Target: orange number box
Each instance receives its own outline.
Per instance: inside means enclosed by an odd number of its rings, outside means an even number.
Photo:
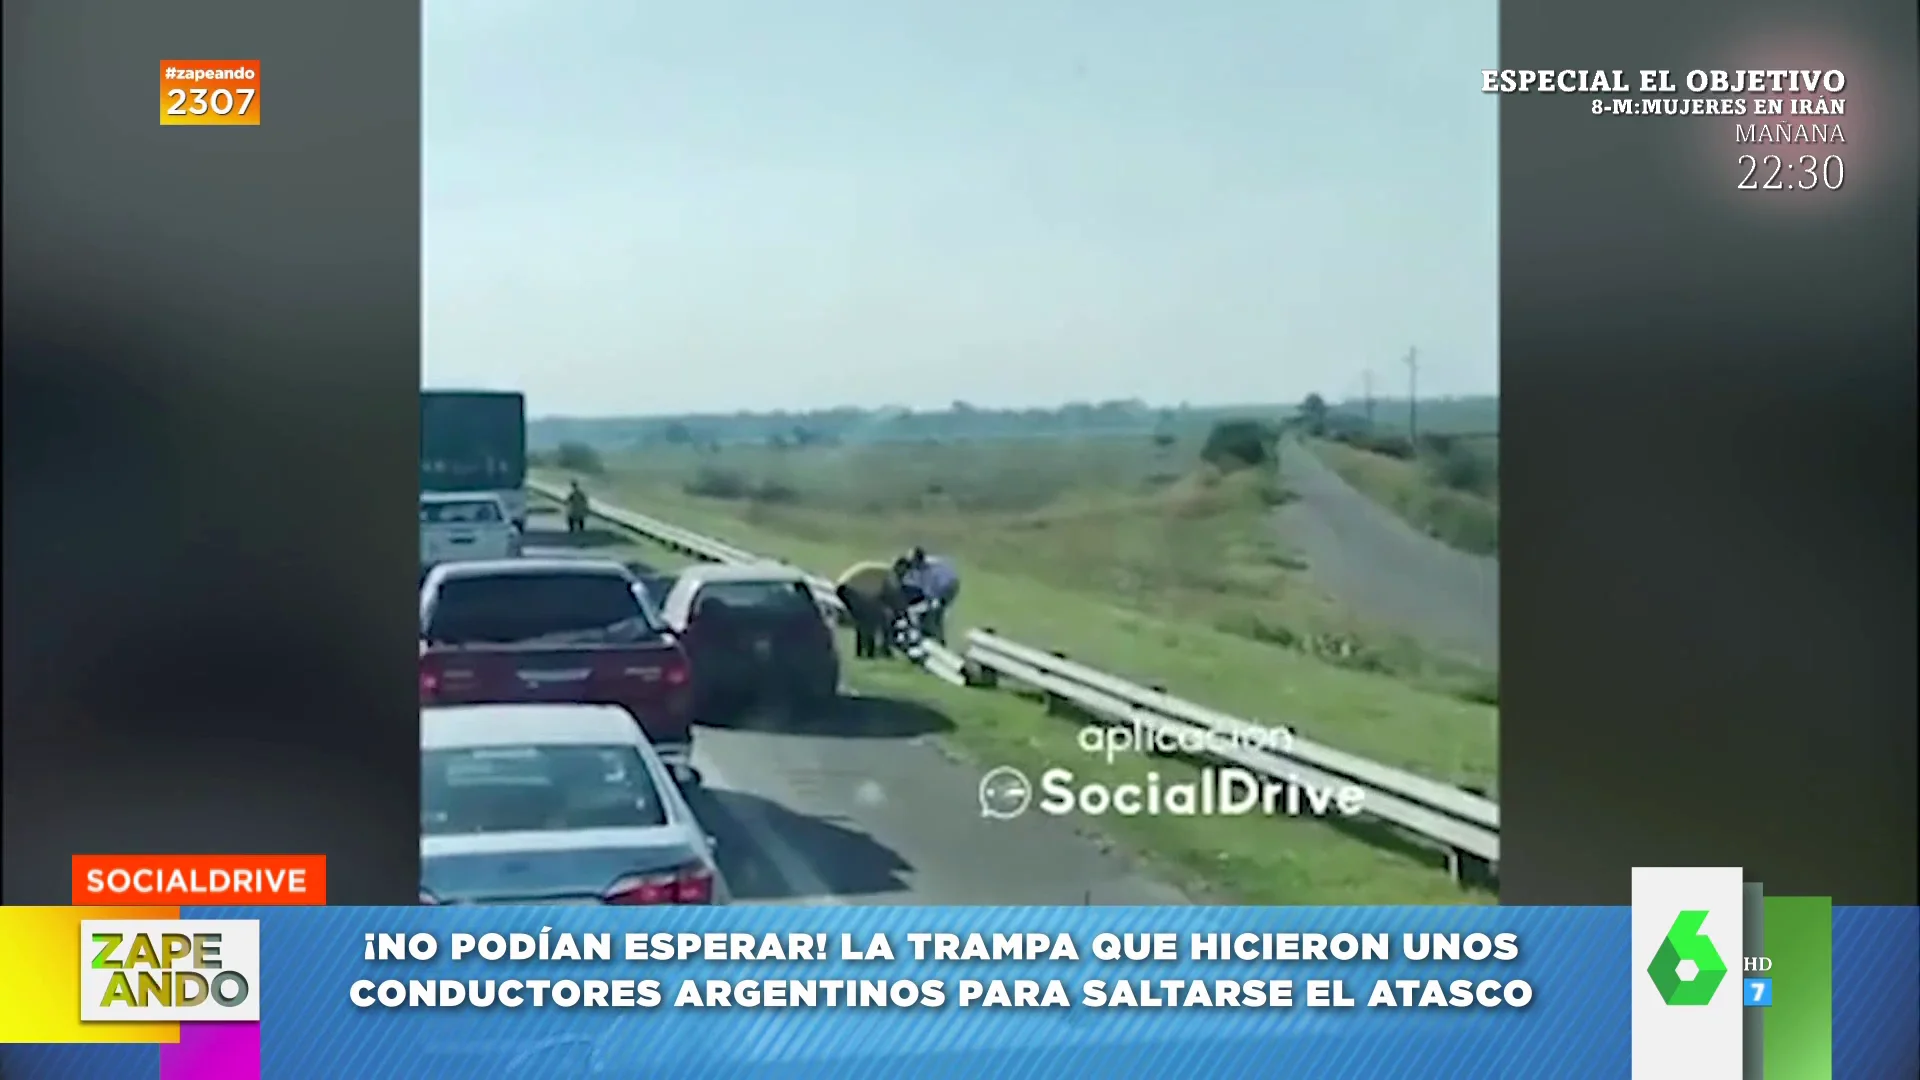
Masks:
[[[260,125],[260,62],[256,60],[175,59],[162,61],[160,85],[160,123],[164,126],[255,126]]]

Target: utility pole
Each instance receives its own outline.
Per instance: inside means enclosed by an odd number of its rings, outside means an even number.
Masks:
[[[1408,370],[1409,400],[1408,405],[1409,427],[1409,442],[1417,441],[1418,433],[1417,421],[1418,369],[1417,348],[1410,348],[1404,360]]]

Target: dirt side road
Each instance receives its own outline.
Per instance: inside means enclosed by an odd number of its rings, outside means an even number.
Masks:
[[[1397,630],[1486,667],[1497,669],[1499,653],[1499,560],[1460,552],[1422,533],[1353,488],[1298,442],[1287,440],[1281,444],[1281,475],[1298,497],[1276,511],[1276,526],[1305,559],[1316,580],[1362,619]]]

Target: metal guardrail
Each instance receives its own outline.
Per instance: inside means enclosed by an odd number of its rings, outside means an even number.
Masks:
[[[971,682],[992,682],[1002,675],[1067,703],[1099,721],[1169,735],[1171,746],[1205,745],[1202,756],[1238,766],[1260,776],[1329,791],[1350,785],[1362,792],[1361,814],[1443,847],[1449,854],[1450,871],[1461,882],[1487,882],[1496,874],[1499,857],[1499,806],[1483,795],[1387,766],[1314,742],[1289,729],[1284,739],[1274,739],[1271,729],[1172,696],[1006,638],[986,629],[968,634],[967,667]],[[1194,733],[1222,738],[1193,739]]]
[[[1099,721],[1171,735],[1175,746],[1190,732],[1212,733],[1225,739],[1208,739],[1205,755],[1271,779],[1326,790],[1352,785],[1362,791],[1361,814],[1446,850],[1452,875],[1463,884],[1492,881],[1499,862],[1499,805],[1485,795],[1397,769],[1305,739],[1296,732],[1276,746],[1264,727],[1011,640],[989,630],[970,631],[964,655],[928,639],[908,646],[908,657],[930,673],[955,686],[994,685],[1001,676],[1033,688]],[[700,560],[737,565],[792,565],[600,500],[590,499],[589,515],[614,526]],[[801,571],[823,609],[842,621],[846,616],[832,581]],[[552,501],[563,502],[567,491],[562,486],[529,478],[529,491]]]

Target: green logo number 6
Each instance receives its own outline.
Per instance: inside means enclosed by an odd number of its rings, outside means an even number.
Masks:
[[[1701,932],[1701,926],[1708,915],[1707,911],[1681,911],[1666,935],[1646,970],[1663,1000],[1670,1006],[1701,1006],[1710,1003],[1727,972],[1727,967],[1711,940]],[[1696,972],[1691,979],[1681,977],[1682,962],[1692,962]]]

